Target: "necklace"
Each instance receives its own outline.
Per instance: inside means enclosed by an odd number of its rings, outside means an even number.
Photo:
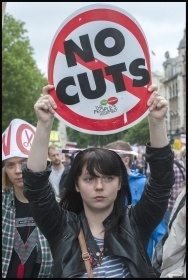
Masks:
[[[27,261],[28,255],[28,247],[29,237],[33,229],[33,225],[35,228],[34,220],[31,216],[29,205],[28,203],[24,203],[21,201],[15,196],[15,220],[13,221],[15,230],[14,250],[15,250],[20,260],[20,263],[17,268],[17,272],[16,277],[19,278],[24,278],[25,266],[25,262]]]
[[[24,249],[23,251],[21,248],[20,252],[21,253],[17,255],[19,256],[21,262],[18,266],[17,273],[17,278],[24,278],[24,274],[25,268],[24,264],[23,259],[24,254],[28,247],[28,240],[31,228],[31,227],[30,225],[27,233],[27,236],[25,244],[23,245]],[[19,234],[17,230],[16,228],[16,231],[17,235]]]
[[[104,248],[102,248],[104,247],[100,248],[100,252],[98,252],[96,253],[97,259],[98,261],[97,266],[101,266],[102,263],[103,253]]]
[[[97,266],[101,266],[102,262],[103,255],[104,249],[102,246],[99,250],[99,252],[96,252],[96,258],[94,258],[96,261],[97,259]],[[92,258],[93,254],[91,253],[89,253],[89,260],[91,265],[93,264],[93,256]],[[90,251],[89,249],[88,251]]]

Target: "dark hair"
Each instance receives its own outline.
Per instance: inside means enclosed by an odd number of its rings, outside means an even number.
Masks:
[[[116,152],[103,148],[89,148],[85,150],[78,153],[75,158],[68,174],[66,178],[64,183],[64,187],[60,204],[63,208],[74,213],[79,214],[84,208],[82,199],[80,193],[76,191],[75,185],[78,181],[78,177],[81,175],[83,166],[85,166],[90,174],[91,175],[96,177],[96,172],[106,175],[110,175],[119,176],[121,183],[121,188],[118,192],[117,197],[114,203],[114,210],[116,214],[120,213],[125,204],[126,198],[129,205],[131,202],[131,196],[128,183],[128,178],[127,171],[120,157]]]

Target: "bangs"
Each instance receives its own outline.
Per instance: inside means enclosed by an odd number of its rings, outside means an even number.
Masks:
[[[122,174],[122,167],[119,159],[116,153],[110,150],[106,149],[98,148],[100,149],[94,149],[90,148],[85,151],[82,152],[82,157],[81,162],[82,160],[81,166],[85,166],[90,175],[97,177],[96,173],[99,173],[105,175],[112,175],[120,177]],[[78,176],[82,174],[79,172]]]

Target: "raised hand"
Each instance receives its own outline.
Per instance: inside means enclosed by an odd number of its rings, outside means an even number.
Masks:
[[[163,97],[160,94],[157,90],[158,89],[157,86],[153,85],[151,85],[148,90],[150,93],[151,91],[151,95],[147,103],[148,106],[150,111],[149,116],[150,117],[154,118],[157,120],[162,120],[166,116],[168,108],[168,101]]]
[[[48,85],[44,87],[43,88],[43,92],[41,96],[37,101],[34,106],[35,112],[37,116],[39,122],[45,122],[52,121],[54,118],[55,110],[57,107],[56,103],[55,102],[51,96],[49,94],[50,90],[51,90],[55,87],[52,85]]]

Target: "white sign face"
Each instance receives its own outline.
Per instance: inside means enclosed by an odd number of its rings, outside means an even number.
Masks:
[[[149,112],[146,104],[150,95],[146,88],[151,84],[150,73],[150,61],[149,52],[145,36],[138,22],[129,14],[125,11],[115,6],[107,4],[93,4],[85,7],[76,11],[65,20],[59,28],[53,40],[49,56],[48,71],[48,78],[49,84],[53,84],[56,88],[50,92],[58,106],[55,116],[69,126],[79,131],[91,134],[105,135],[119,132],[131,127],[141,121]]]
[[[7,129],[6,129],[2,135],[2,161],[9,158],[14,157],[22,157],[27,158],[29,154],[30,149],[34,136],[36,129],[35,127],[24,121],[20,119],[15,119],[11,121],[11,122]]]

